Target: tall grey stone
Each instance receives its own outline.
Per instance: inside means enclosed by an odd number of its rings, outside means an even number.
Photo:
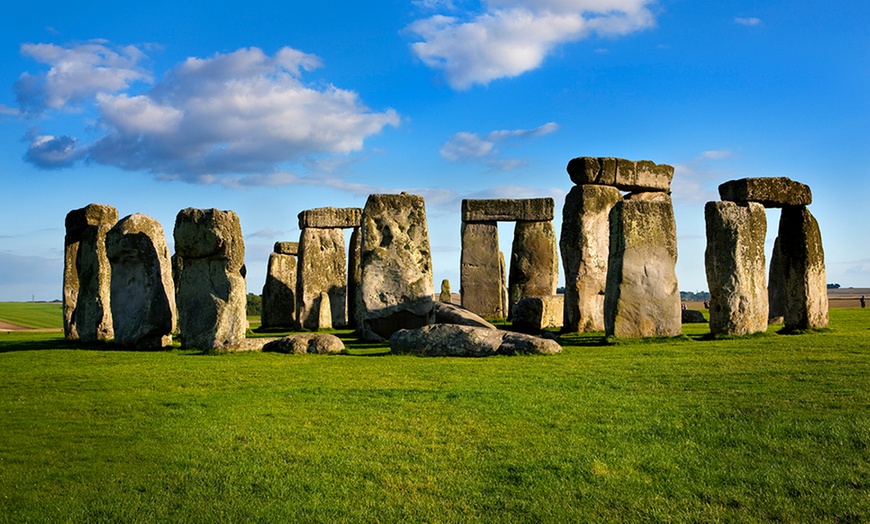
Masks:
[[[178,318],[182,347],[212,351],[237,347],[244,341],[247,325],[244,257],[245,253],[244,242],[238,216],[232,211],[187,208],[179,212],[176,218],[174,236],[176,252],[183,262],[178,280],[177,300]]]
[[[171,335],[175,329],[177,320],[174,284],[172,278],[171,259],[162,226],[153,218],[143,214],[133,214],[122,219],[106,234],[106,254],[111,266],[111,306],[115,343],[135,349],[155,349],[170,345],[172,341]]]
[[[774,245],[771,253],[768,284],[768,302],[769,306],[768,323],[783,323],[786,310],[786,301],[787,303],[785,278],[779,238],[777,237],[774,242]]]
[[[79,339],[86,342],[93,342],[113,338],[113,331],[110,304],[111,271],[105,248],[105,238],[108,231],[118,220],[117,209],[111,206],[98,204],[90,204],[83,208],[70,211],[66,216],[65,223],[63,289],[63,308],[65,337],[72,340]]]
[[[321,292],[320,299],[317,304],[318,310],[317,324],[316,329],[321,330],[333,328],[332,317],[333,319],[330,300],[328,293],[324,291],[325,292]]]
[[[347,290],[347,327],[356,328],[356,324],[357,314],[356,309],[359,302],[358,298],[361,275],[360,257],[361,255],[361,229],[357,227],[352,229],[349,241],[348,253]]]
[[[764,248],[767,226],[764,206],[757,203],[738,204],[733,202],[708,202],[705,207],[706,233],[707,242],[705,256],[705,263],[708,286],[711,297],[709,310],[711,334],[742,335],[766,331],[768,323],[768,300],[765,273],[766,268]]]
[[[805,206],[788,206],[783,208],[779,226],[779,238],[786,295],[785,330],[814,329],[828,327],[828,305],[824,255],[820,230],[817,221]]]
[[[276,242],[273,251],[269,257],[266,280],[262,292],[261,319],[261,326],[265,328],[274,328],[281,327],[296,328],[296,298],[297,266],[298,242]]]
[[[303,228],[300,236],[297,285],[297,313],[299,326],[304,329],[318,329],[321,294],[325,292],[329,297],[333,326],[338,328],[346,326],[347,279],[347,262],[343,229],[338,228]]]
[[[433,298],[434,286],[429,238],[424,200],[420,196],[403,193],[398,195],[384,194],[369,195],[362,216],[361,281],[357,313],[358,317],[357,328],[363,338],[369,340],[387,339],[398,329],[422,327],[434,323]]]
[[[625,200],[616,204],[611,212],[609,260],[605,299],[605,334],[621,338],[635,338],[659,336],[675,336],[681,333],[681,310],[679,290],[675,270],[677,255],[676,228],[672,205],[667,201]]]
[[[564,300],[563,331],[570,332],[604,331],[604,301],[609,253],[610,229],[609,215],[612,209],[622,198],[621,193],[614,187],[587,184],[573,187],[566,197],[564,205],[560,245],[566,284]]]
[[[558,252],[554,227],[552,221],[538,221],[532,222],[518,221],[515,226],[508,280],[508,295],[509,299],[508,310],[510,316],[511,308],[523,298],[555,295],[558,284]]]
[[[504,271],[500,266],[497,222],[463,222],[461,228],[460,290],[462,307],[486,318],[506,318],[506,310],[502,300],[503,291],[505,284]]]

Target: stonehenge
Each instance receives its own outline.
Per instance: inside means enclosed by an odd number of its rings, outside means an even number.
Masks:
[[[177,321],[175,291],[173,282],[170,255],[162,226],[154,219],[146,215],[137,213],[121,219],[106,233],[106,254],[111,266],[110,303],[113,323],[114,339],[116,343],[134,349],[157,349],[170,345]]]
[[[823,247],[818,223],[807,207],[813,202],[810,187],[783,177],[747,178],[725,182],[719,186],[720,202],[709,202],[705,209],[707,224],[707,242],[706,269],[711,296],[710,319],[711,333],[724,335],[743,334],[766,331],[768,322],[775,322],[782,316],[785,331],[825,328],[828,324],[828,308]],[[766,222],[765,208],[782,208],[779,226],[771,257],[769,286],[765,286],[765,265],[763,247]]]
[[[485,318],[511,321],[516,331],[531,333],[560,328],[564,332],[604,331],[606,337],[629,338],[679,336],[683,322],[706,321],[681,309],[675,268],[678,255],[674,214],[670,191],[674,168],[663,164],[606,157],[575,157],[566,169],[574,185],[565,197],[559,240],[553,224],[555,202],[551,198],[463,200],[461,208],[460,306],[452,304],[449,280],[443,280],[436,298],[424,198],[406,193],[369,195],[364,208],[314,208],[299,212],[299,242],[276,242],[270,255],[263,293],[261,326],[268,329],[313,330],[352,328],[366,341],[401,340],[396,351],[411,352],[408,340],[428,340],[430,354],[491,354],[524,351],[496,339],[466,353],[442,345],[454,341],[489,340],[493,335],[433,326],[447,324],[499,331]],[[168,347],[176,333],[183,348],[218,351],[245,348],[246,319],[245,248],[239,217],[232,211],[187,208],[177,213],[173,233],[175,254],[171,255],[160,223],[138,212],[119,220],[116,208],[92,203],[66,214],[63,289],[64,334],[67,339],[91,342],[112,340],[132,350]],[[808,208],[813,198],[809,187],[784,177],[735,179],[719,185],[720,201],[707,202],[704,209],[706,240],[704,263],[710,295],[709,324],[712,335],[745,335],[766,331],[770,323],[783,322],[785,332],[824,328],[829,324],[824,254],[819,224]],[[765,243],[768,208],[782,209],[769,265],[765,265]],[[499,248],[497,224],[502,220],[515,223],[508,267]],[[305,337],[292,345],[287,341],[274,351],[317,352]],[[565,293],[556,294],[560,257],[565,271]],[[345,250],[345,229],[351,229],[349,249]]]
[[[70,340],[80,340],[84,342],[93,342],[109,340],[114,337],[110,303],[111,269],[106,253],[106,235],[119,219],[117,209],[109,205],[90,204],[83,208],[70,211],[65,220],[63,291],[63,312],[65,337]]]
[[[510,318],[510,308],[523,298],[534,296],[546,296],[555,294],[558,281],[558,253],[553,225],[554,201],[550,198],[522,199],[462,200],[462,215],[460,279],[461,303],[463,307],[479,315],[489,318]],[[516,221],[512,250],[507,292],[505,291],[504,266],[498,247],[498,225],[499,221]]]

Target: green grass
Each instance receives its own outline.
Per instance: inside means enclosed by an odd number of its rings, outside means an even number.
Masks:
[[[351,355],[305,356],[255,353],[209,356],[187,351],[131,352],[65,342],[55,333],[0,333],[0,521],[237,522],[481,521],[492,522],[708,521],[870,522],[870,318],[865,309],[832,310],[832,330],[823,333],[706,340],[706,326],[687,326],[681,339],[601,345],[601,334],[563,336],[564,353],[553,357],[429,358],[406,356],[356,356],[366,352],[383,353],[384,347],[358,344],[348,332],[337,332],[349,345]]]
[[[4,302],[0,302],[0,320],[9,323],[22,327],[38,329],[43,328],[63,328],[63,315],[61,303]]]

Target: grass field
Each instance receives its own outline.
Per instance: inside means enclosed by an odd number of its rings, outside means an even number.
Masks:
[[[681,339],[600,345],[600,335],[563,336],[564,354],[549,357],[429,358],[406,356],[297,356],[255,353],[209,356],[187,351],[131,352],[65,342],[58,333],[0,333],[0,521],[235,522],[485,521],[492,522],[700,521],[869,522],[870,510],[870,311],[836,308],[829,332],[785,336],[772,334],[725,340],[706,340],[706,325],[687,326]],[[381,348],[358,344],[344,331],[350,353],[383,352]]]
[[[18,326],[35,329],[63,328],[63,316],[62,303],[20,302],[0,302],[0,320]]]

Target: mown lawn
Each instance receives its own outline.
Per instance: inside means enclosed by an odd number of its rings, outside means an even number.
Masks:
[[[54,303],[24,302],[0,302],[0,321],[7,322],[18,326],[35,329],[56,328],[63,328],[63,319],[62,304],[58,302]]]
[[[485,521],[491,522],[698,521],[870,522],[870,314],[866,309],[832,309],[832,330],[820,333],[706,340],[704,326],[687,327],[683,339],[600,345],[600,335],[563,337],[564,353],[553,357],[429,358],[406,356],[297,356],[255,353],[209,356],[187,351],[131,352],[64,342],[57,333],[0,334],[0,521],[236,522]],[[357,344],[344,333],[352,353],[382,353],[385,349]]]

